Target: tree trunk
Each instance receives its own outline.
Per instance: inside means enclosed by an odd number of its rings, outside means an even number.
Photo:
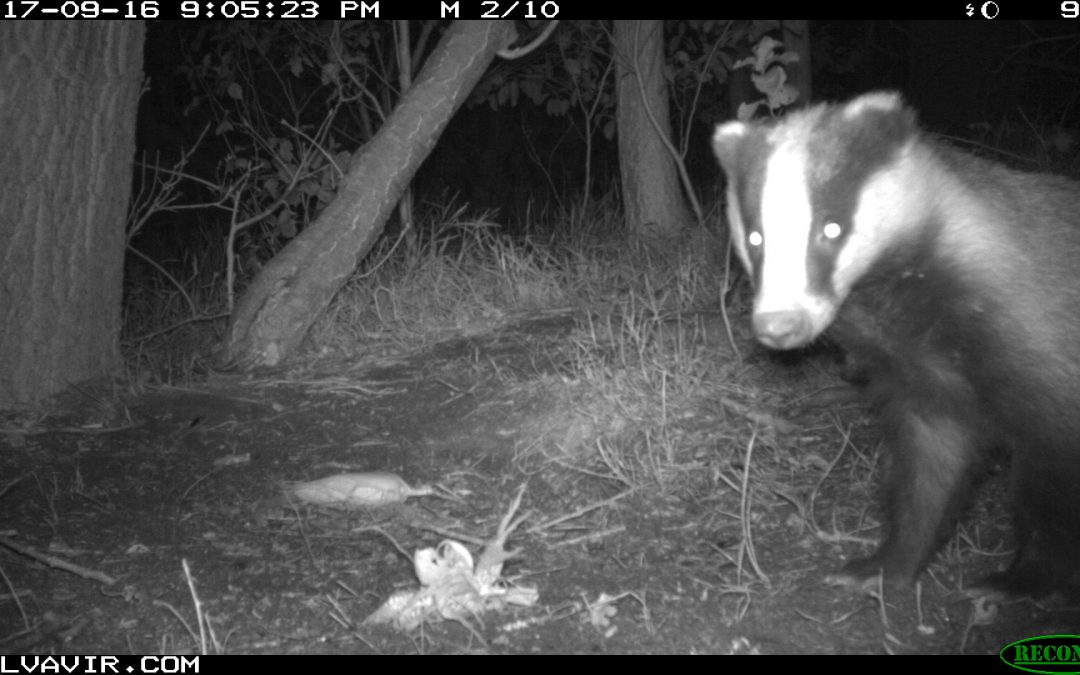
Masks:
[[[353,164],[337,196],[318,218],[265,266],[239,300],[226,337],[224,362],[242,368],[277,365],[296,352],[311,325],[371,248],[420,163],[426,158],[452,116],[464,101],[500,49],[507,47],[515,34],[511,21],[454,21],[400,103]]]
[[[130,193],[137,107],[142,79],[143,22],[1,21],[0,26],[0,111],[3,157],[0,167],[0,294],[0,405],[29,404],[79,381],[116,372],[120,364],[119,352],[125,219]]]
[[[800,56],[798,61],[787,66],[788,82],[799,90],[799,96],[794,105],[798,107],[804,107],[813,102],[812,87],[812,69],[809,26],[807,20],[787,20],[781,22],[782,28],[782,41],[786,51],[796,53]]]
[[[671,133],[667,84],[664,77],[663,21],[624,21],[614,21],[614,44],[617,61],[617,120],[619,157],[623,201],[628,227],[632,234],[648,239],[671,240],[694,223],[686,206],[678,179],[674,157],[669,149]]]

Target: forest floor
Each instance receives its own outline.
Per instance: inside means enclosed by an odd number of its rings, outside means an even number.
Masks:
[[[215,375],[185,386],[147,388],[134,395],[82,388],[59,399],[49,415],[5,414],[0,429],[0,654],[397,653],[996,653],[1012,641],[1041,634],[1080,633],[1080,612],[1048,609],[1029,602],[982,607],[958,596],[965,581],[1006,564],[1009,538],[1002,474],[992,478],[959,533],[922,577],[921,590],[869,598],[823,585],[823,574],[870,549],[878,535],[874,462],[880,436],[865,410],[857,406],[805,413],[789,404],[835,380],[828,367],[784,364],[739,337],[745,356],[730,372],[740,387],[718,385],[692,407],[645,411],[597,394],[572,352],[574,334],[594,330],[581,312],[555,312],[512,320],[493,330],[449,339],[412,353],[352,359],[325,356],[279,372],[244,377]],[[512,515],[522,520],[506,531],[505,549],[517,551],[484,601],[417,608],[411,628],[364,621],[394,594],[404,597],[419,587],[412,552],[455,539],[477,556]],[[433,486],[433,493],[385,505],[338,509],[301,503],[290,487],[298,482],[361,472],[392,472],[414,487]],[[634,420],[648,413],[667,415],[661,436],[639,432]],[[715,329],[703,347],[734,363]],[[507,588],[524,589],[521,604],[503,602]]]

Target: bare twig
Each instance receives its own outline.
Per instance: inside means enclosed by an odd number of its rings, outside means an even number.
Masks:
[[[541,523],[526,530],[526,534],[533,534],[553,527],[561,523],[578,518],[592,511],[614,503],[635,492],[635,489],[628,489],[608,499],[584,506],[572,512]]]
[[[22,545],[5,536],[0,536],[0,545],[8,548],[18,553],[36,560],[54,568],[69,572],[81,577],[98,581],[105,584],[110,585],[117,583],[116,579],[106,574],[83,567],[66,561],[55,556],[42,553],[34,548]]]

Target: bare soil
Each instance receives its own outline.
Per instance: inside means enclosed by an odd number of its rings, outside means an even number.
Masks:
[[[1001,477],[993,478],[958,537],[924,576],[920,592],[888,593],[884,602],[822,585],[822,576],[850,557],[867,553],[877,536],[875,491],[864,466],[873,456],[849,451],[830,469],[847,428],[872,450],[878,432],[859,407],[784,418],[794,429],[758,438],[771,477],[751,476],[747,500],[721,476],[743,472],[742,455],[713,440],[721,425],[750,426],[731,401],[714,401],[673,424],[686,440],[669,463],[680,477],[661,486],[639,475],[633,491],[583,458],[597,451],[592,439],[603,424],[558,395],[558,382],[571,380],[565,336],[576,327],[573,315],[526,319],[491,334],[453,339],[411,355],[358,361],[324,358],[287,371],[244,378],[215,375],[196,386],[160,388],[132,398],[75,390],[47,417],[8,414],[0,426],[0,653],[197,653],[201,650],[247,653],[996,653],[1010,641],[1039,634],[1080,633],[1080,613],[1045,608],[1029,602],[980,609],[954,592],[967,580],[1005,564],[1008,537]],[[506,565],[503,576],[539,589],[539,604],[461,621],[430,622],[410,634],[362,623],[393,591],[417,585],[407,552],[459,537],[472,549],[494,533],[521,485],[527,519],[507,543],[522,553]],[[335,512],[283,500],[288,484],[343,472],[394,472],[413,485],[438,484],[442,494],[388,507]],[[753,412],[803,393],[774,359],[752,358],[743,376],[780,393],[743,403]],[[200,645],[195,596],[218,641]],[[620,449],[631,456],[649,451],[645,445]]]

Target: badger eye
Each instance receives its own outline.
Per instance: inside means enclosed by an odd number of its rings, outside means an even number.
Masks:
[[[843,229],[841,225],[835,221],[827,222],[822,229],[822,236],[828,240],[834,240],[841,236]]]
[[[763,243],[763,236],[760,232],[756,231],[751,231],[747,237],[749,245],[755,247],[760,247]]]

